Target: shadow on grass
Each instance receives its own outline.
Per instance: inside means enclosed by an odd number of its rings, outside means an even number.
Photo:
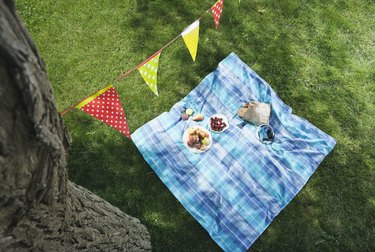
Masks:
[[[69,157],[69,178],[102,197],[128,214],[140,218],[142,222],[146,224],[152,235],[153,247],[155,251],[175,251],[181,248],[189,248],[196,249],[196,246],[204,248],[214,248],[218,249],[216,244],[212,241],[201,227],[184,209],[146,163],[133,143],[117,132],[102,123],[91,122],[92,118],[85,114],[80,116],[82,122],[74,131],[74,142],[71,147]],[[97,127],[97,134],[86,135],[85,133],[93,127]],[[202,247],[202,243],[207,245]]]
[[[193,89],[198,84],[197,79],[201,79],[216,68],[218,63],[233,51],[258,72],[296,112],[339,140],[335,149],[321,165],[308,184],[265,232],[252,247],[252,251],[309,250],[364,250],[375,247],[369,242],[374,230],[374,204],[368,199],[374,197],[369,180],[373,175],[366,160],[375,158],[366,148],[371,149],[371,140],[362,139],[364,130],[356,115],[363,112],[367,105],[355,92],[345,88],[346,79],[338,74],[350,67],[350,56],[344,47],[328,42],[336,37],[335,29],[344,21],[334,19],[320,37],[316,37],[317,24],[309,20],[314,18],[315,13],[309,13],[305,8],[316,9],[330,17],[330,13],[317,3],[299,5],[295,0],[285,4],[274,0],[269,3],[227,1],[218,31],[214,31],[212,16],[202,20],[197,61],[193,65],[189,53],[180,40],[179,49],[173,53],[174,60],[167,67],[174,67],[179,80]],[[72,180],[98,194],[128,214],[138,217],[150,229],[154,251],[221,251],[204,230],[184,209],[152,171],[134,145],[119,133],[105,126],[86,115],[77,115],[82,123],[75,125],[69,160],[69,173]],[[133,47],[140,51],[142,57],[148,56],[160,48],[167,38],[172,38],[198,16],[195,9],[183,1],[158,1],[138,0],[135,13],[130,13],[131,17],[121,28],[134,30]],[[305,74],[306,64],[296,54],[296,44],[301,42],[312,48],[311,56],[321,64],[316,66],[313,82],[301,82],[298,76]],[[302,19],[305,37],[298,33],[297,21]],[[172,87],[168,96],[181,96],[181,91]],[[198,6],[209,6],[212,1],[201,1]],[[86,134],[89,127],[92,134]],[[155,25],[161,30],[154,30]],[[247,11],[239,11],[240,7]],[[162,26],[168,26],[163,31]]]

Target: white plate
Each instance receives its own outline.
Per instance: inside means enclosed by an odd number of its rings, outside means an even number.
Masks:
[[[211,147],[212,143],[212,138],[211,134],[206,128],[199,126],[192,126],[185,130],[185,131],[182,139],[185,146],[188,150],[194,153],[202,153],[206,151]],[[187,145],[189,135],[187,130],[191,128],[198,128],[209,135],[210,144],[207,146],[206,150],[199,150],[191,147]]]
[[[228,129],[229,127],[229,123],[225,115],[219,114],[215,114],[213,115],[209,118],[207,122],[208,128],[212,131],[216,133],[221,133]],[[211,123],[210,125],[211,118],[212,118],[215,117],[222,118],[224,123],[226,123],[226,127],[224,127],[222,131],[216,131],[211,128]]]

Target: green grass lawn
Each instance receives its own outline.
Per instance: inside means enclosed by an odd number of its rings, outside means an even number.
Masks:
[[[295,114],[305,118],[337,140],[336,147],[320,166],[296,198],[288,205],[250,249],[254,251],[375,251],[375,133],[375,4],[373,0],[252,0],[226,0],[219,29],[215,30],[212,17],[208,15],[202,20],[197,60],[194,64],[181,38],[162,52],[160,60],[158,80],[159,98],[150,91],[137,71],[113,85],[119,92],[132,132],[170,107],[185,96],[232,51],[238,55],[273,87],[285,103],[292,107]],[[54,89],[56,102],[60,111],[113,81],[121,72],[137,65],[178,34],[213,4],[214,0],[189,1],[167,0],[17,0],[18,10],[37,45],[48,69],[48,74]],[[134,144],[118,132],[86,114],[76,109],[64,116],[64,121],[73,138],[69,160],[69,178],[94,192],[125,212],[138,218],[149,228],[154,251],[221,251],[204,230],[173,196],[143,159]]]

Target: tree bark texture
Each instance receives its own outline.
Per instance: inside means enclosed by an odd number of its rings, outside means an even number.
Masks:
[[[69,139],[55,105],[53,92],[42,61],[33,42],[17,14],[12,0],[0,0],[0,251],[61,251],[74,250],[101,251],[144,251],[151,250],[150,236],[145,226],[136,219],[127,215],[82,187],[67,180],[66,162]]]

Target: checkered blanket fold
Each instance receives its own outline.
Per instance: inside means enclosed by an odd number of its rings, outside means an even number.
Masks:
[[[131,137],[147,162],[168,188],[194,218],[204,227],[219,246],[226,251],[245,251],[249,248],[280,212],[302,188],[324,158],[335,146],[335,140],[304,119],[292,114],[291,108],[284,104],[271,87],[233,53],[226,57],[215,71],[211,73],[192,91],[181,101],[174,105],[170,111],[163,113],[134,132]],[[193,154],[183,145],[182,138],[185,129],[193,125],[207,126],[207,119],[199,123],[190,120],[182,121],[180,117],[185,108],[192,108],[196,112],[200,112],[208,118],[210,115],[218,113],[226,115],[230,124],[229,129],[221,134],[212,133],[213,142],[211,148],[203,154]],[[270,145],[261,144],[255,135],[256,127],[241,120],[236,114],[241,105],[251,100],[272,103],[272,112],[270,123],[275,132],[275,141]]]

